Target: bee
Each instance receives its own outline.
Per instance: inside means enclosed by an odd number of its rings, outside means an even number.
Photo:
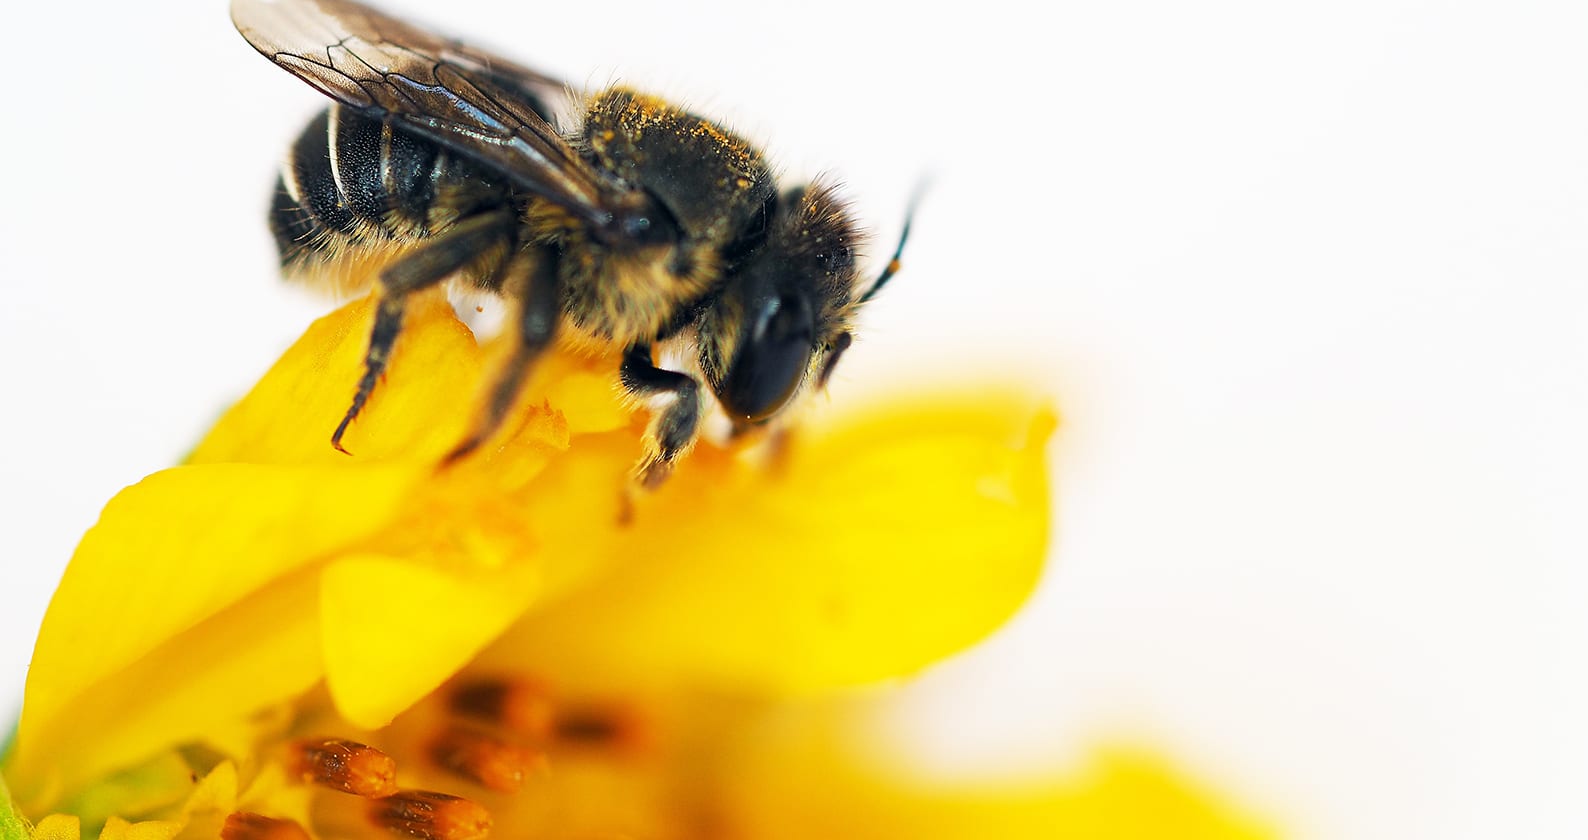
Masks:
[[[381,380],[411,295],[448,280],[507,300],[512,350],[495,374],[471,431],[444,459],[449,464],[476,449],[501,426],[538,355],[563,337],[621,350],[619,384],[630,396],[654,405],[636,475],[647,485],[659,483],[699,437],[709,392],[740,433],[766,425],[811,387],[822,388],[851,341],[855,315],[895,274],[909,224],[887,269],[867,284],[858,271],[859,227],[830,183],[779,187],[761,151],[722,126],[651,95],[617,86],[579,101],[577,117],[561,123],[553,106],[572,94],[565,83],[349,0],[232,0],[231,17],[243,37],[260,53],[334,101],[298,137],[281,172],[269,218],[287,275],[315,276],[366,257],[379,257],[378,302],[362,375],[330,442],[336,449]],[[691,355],[681,372],[657,365],[658,345],[677,340]]]

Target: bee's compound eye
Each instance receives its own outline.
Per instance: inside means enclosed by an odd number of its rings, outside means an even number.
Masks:
[[[813,351],[814,320],[809,299],[798,295],[790,295],[768,300],[755,315],[729,369],[718,396],[729,413],[740,419],[756,422],[774,415],[793,394],[803,377]]]

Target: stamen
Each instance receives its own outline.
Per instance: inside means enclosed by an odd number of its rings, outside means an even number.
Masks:
[[[430,791],[400,791],[392,796],[370,801],[368,814],[373,822],[389,830],[425,840],[481,840],[488,835],[491,825],[490,816],[484,807],[468,799]]]
[[[620,750],[628,752],[641,750],[645,743],[645,727],[633,710],[620,706],[587,706],[562,710],[555,723],[554,735],[557,741],[565,746]]]
[[[482,732],[462,727],[451,727],[431,743],[429,753],[431,760],[439,767],[460,777],[494,790],[506,793],[516,792],[530,772],[544,769],[546,764],[544,755]]]
[[[398,790],[395,780],[396,762],[391,757],[375,748],[353,741],[337,739],[309,739],[292,744],[288,761],[288,772],[306,781],[362,797],[375,798],[390,796]]]
[[[257,813],[235,812],[227,816],[220,832],[221,840],[310,840],[310,836],[306,830],[295,821],[288,819],[271,818]]]
[[[548,691],[541,684],[525,679],[482,680],[461,686],[450,697],[450,708],[459,714],[499,726],[530,739],[542,740],[550,735],[554,718],[554,705]]]

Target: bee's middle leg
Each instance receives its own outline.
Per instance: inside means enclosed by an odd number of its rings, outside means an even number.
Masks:
[[[639,478],[645,486],[655,488],[666,478],[677,458],[691,447],[697,439],[702,410],[700,384],[691,375],[657,368],[653,363],[651,345],[637,343],[625,352],[620,372],[622,385],[632,395],[642,398],[671,393],[674,398],[655,414],[646,432],[646,452],[639,465]]]
[[[509,259],[502,276],[502,288],[508,297],[518,301],[515,342],[512,354],[499,369],[485,406],[470,434],[443,459],[443,466],[450,464],[475,450],[500,428],[520,392],[534,362],[553,342],[562,313],[559,255],[555,249],[542,247],[522,250]]]
[[[378,279],[380,296],[365,360],[365,371],[358,384],[351,405],[331,436],[331,445],[345,454],[341,441],[348,427],[361,412],[386,368],[392,348],[401,329],[408,296],[434,286],[471,263],[483,252],[499,244],[511,233],[515,220],[511,213],[488,213],[463,220],[383,269]]]

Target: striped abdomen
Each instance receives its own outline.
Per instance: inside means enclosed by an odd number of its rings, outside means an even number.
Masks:
[[[504,179],[490,177],[478,167],[437,144],[396,125],[334,105],[313,119],[294,143],[280,177],[269,219],[284,265],[290,270],[311,269],[349,255],[348,250],[396,247],[423,239],[470,215],[502,207],[513,199]]]

